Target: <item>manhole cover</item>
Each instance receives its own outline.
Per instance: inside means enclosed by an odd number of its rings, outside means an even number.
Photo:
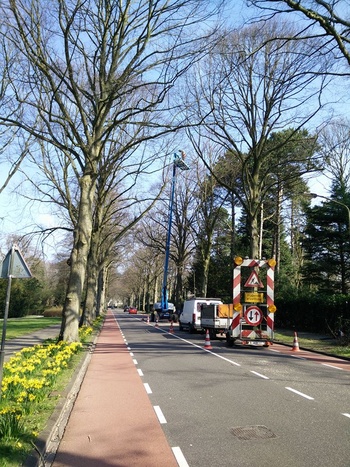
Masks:
[[[276,436],[270,429],[265,426],[261,425],[257,425],[255,426],[235,427],[230,430],[232,434],[241,440],[261,439],[276,438]]]

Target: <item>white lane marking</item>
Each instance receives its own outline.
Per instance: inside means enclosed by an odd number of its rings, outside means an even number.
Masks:
[[[285,387],[286,389],[295,393],[305,398],[310,400],[314,400],[314,398],[305,394],[294,389],[290,387]]]
[[[254,371],[252,371],[250,372],[264,379],[268,380],[270,378],[266,376]]]
[[[137,369],[137,371],[140,377],[141,376],[142,377],[143,375],[144,377],[144,375],[141,369]]]
[[[138,363],[136,359],[133,359],[133,363],[136,365],[138,365]]]
[[[126,349],[130,351],[132,349],[130,347],[126,347],[128,348]]]
[[[148,383],[144,383],[145,391],[146,389],[147,394],[152,394],[152,391]]]
[[[130,352],[130,356],[133,357],[134,355],[134,353],[132,352]]]
[[[296,358],[302,360],[308,360],[304,357],[302,357],[295,355],[290,355],[291,357]]]
[[[343,370],[343,368],[337,367],[337,366],[325,363],[322,363],[322,365],[332,368],[336,369]]]
[[[221,355],[204,348],[204,346],[202,347],[199,345],[195,344],[192,342],[188,340],[182,338],[174,334],[170,334],[175,338],[176,338],[193,346],[209,353],[223,360],[228,362],[233,365],[240,367],[241,366],[240,364]],[[169,332],[160,329],[162,332],[167,333]]]
[[[189,465],[186,460],[180,448],[181,447],[172,447],[172,450],[177,462],[179,467],[189,467]]]
[[[350,418],[350,413],[342,413],[342,415],[344,415],[346,417]]]
[[[270,348],[269,350],[273,352],[280,353],[282,352],[279,350],[274,349]]]
[[[153,407],[160,423],[162,424],[166,424],[167,422],[159,406],[155,406]]]

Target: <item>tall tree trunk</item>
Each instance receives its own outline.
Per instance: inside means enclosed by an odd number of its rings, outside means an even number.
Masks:
[[[258,211],[254,209],[254,213],[252,213],[247,217],[250,221],[249,227],[250,229],[250,257],[254,259],[259,257],[259,239],[258,218]]]
[[[92,237],[91,245],[88,257],[88,263],[86,285],[86,296],[84,305],[83,316],[83,324],[90,325],[92,324],[96,316],[96,306],[97,288],[98,268],[99,270],[97,257],[98,253],[97,248],[97,243],[94,239],[96,234],[93,234]]]
[[[92,228],[92,222],[93,202],[95,190],[95,183],[90,174],[85,174],[80,181],[81,194],[80,197],[78,217],[74,235],[74,241],[70,259],[70,274],[68,283],[66,299],[63,310],[63,315],[60,338],[68,342],[79,342],[79,336],[78,332],[80,313],[80,308],[86,272],[86,268],[90,245]]]
[[[103,266],[99,271],[98,276],[98,286],[96,300],[96,317],[100,316],[103,312],[105,308],[106,294],[106,286],[108,275],[108,270],[107,266]]]

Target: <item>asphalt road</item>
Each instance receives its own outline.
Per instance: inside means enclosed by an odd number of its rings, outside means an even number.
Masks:
[[[293,352],[290,348],[277,345],[267,348],[227,348],[224,341],[211,340],[212,351],[204,349],[205,336],[200,334],[192,335],[180,331],[174,325],[174,334],[169,333],[169,324],[160,322],[158,328],[143,321],[141,315],[127,315],[118,311],[114,313],[123,333],[136,367],[154,406],[171,447],[180,447],[179,462],[180,467],[210,467],[217,464],[223,467],[308,467],[313,464],[322,467],[350,467],[350,362],[306,352]]]

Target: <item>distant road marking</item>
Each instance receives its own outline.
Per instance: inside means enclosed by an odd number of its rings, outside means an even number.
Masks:
[[[285,387],[286,389],[295,393],[305,398],[310,400],[314,400],[314,398],[305,394],[294,389],[290,387]]]
[[[180,448],[181,447],[173,447],[172,450],[177,462],[179,466],[180,467],[189,467],[189,465],[186,460]]]
[[[343,368],[335,366],[335,365],[328,364],[326,363],[322,363],[322,365],[332,368],[336,369],[343,370]]]
[[[344,415],[346,417],[350,418],[350,413],[342,413],[342,415]]]
[[[138,365],[138,363],[136,359],[133,359],[133,363],[136,365]]]
[[[155,406],[153,407],[155,411],[159,421],[162,424],[166,424],[167,422],[159,406]]]
[[[134,353],[132,352],[130,352],[130,356],[133,357],[134,355]]]
[[[144,375],[141,369],[137,369],[137,371],[140,377],[141,376],[142,377],[143,375],[144,377]]]
[[[251,371],[251,373],[255,374],[255,375],[267,380],[270,378],[266,376],[254,371]]]
[[[147,394],[152,394],[152,391],[148,383],[144,383],[145,391],[146,389]]]
[[[282,352],[279,350],[275,350],[277,349],[270,348],[269,350],[273,352],[280,353]]]

